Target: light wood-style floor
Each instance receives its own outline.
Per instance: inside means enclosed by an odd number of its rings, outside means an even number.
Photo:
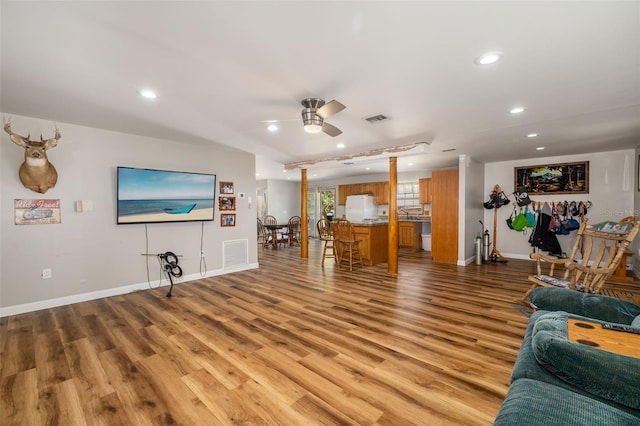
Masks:
[[[425,252],[401,255],[398,278],[386,274],[386,263],[350,272],[338,270],[331,260],[321,269],[319,243],[311,241],[308,260],[299,259],[300,248],[260,249],[260,269],[175,285],[172,299],[165,298],[166,287],[9,317],[0,319],[1,390],[0,425],[317,425],[491,425],[507,390],[509,378],[528,318],[513,307],[513,300],[521,296],[528,286],[526,276],[534,270],[532,262],[512,260],[508,263],[461,267],[434,264]],[[638,297],[638,282],[611,286],[609,290],[627,298]]]

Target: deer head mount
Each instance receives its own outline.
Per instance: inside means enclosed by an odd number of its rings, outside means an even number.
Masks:
[[[20,135],[13,133],[11,129],[11,122],[7,121],[4,126],[4,129],[10,136],[11,141],[25,149],[25,158],[19,170],[19,176],[21,181],[25,187],[33,191],[44,194],[50,188],[54,187],[57,181],[57,172],[55,168],[48,160],[46,151],[51,148],[55,147],[61,136],[56,126],[55,137],[45,140],[41,136],[41,141],[34,141],[30,140],[30,133],[26,138]]]

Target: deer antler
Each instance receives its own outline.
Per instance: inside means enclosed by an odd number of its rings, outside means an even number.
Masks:
[[[45,144],[48,148],[52,148],[57,146],[57,142],[61,137],[61,135],[58,128],[57,129],[57,125],[55,125],[55,136],[52,138],[45,140],[44,141],[43,137],[41,133],[41,142]]]

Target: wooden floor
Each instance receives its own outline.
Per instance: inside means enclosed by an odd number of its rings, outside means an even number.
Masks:
[[[312,240],[308,260],[300,259],[300,248],[260,249],[259,269],[175,285],[172,299],[165,298],[166,287],[9,317],[0,319],[1,390],[0,425],[139,425],[164,424],[187,425],[491,425],[507,390],[509,378],[524,332],[527,317],[514,309],[513,300],[521,296],[528,286],[526,276],[533,271],[533,263],[525,261],[462,267],[434,264],[425,252],[401,255],[398,278],[386,275],[387,264],[342,272],[329,260],[324,269],[319,266],[320,245]],[[622,297],[637,298],[638,283],[610,286],[610,291]]]

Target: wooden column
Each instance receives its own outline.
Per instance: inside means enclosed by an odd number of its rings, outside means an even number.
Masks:
[[[307,170],[303,168],[301,170],[301,239],[300,243],[301,247],[301,258],[308,258],[308,222],[307,199]]]
[[[388,205],[389,209],[388,238],[388,270],[389,274],[396,275],[398,274],[398,224],[397,201],[397,157],[389,157],[389,196]]]

